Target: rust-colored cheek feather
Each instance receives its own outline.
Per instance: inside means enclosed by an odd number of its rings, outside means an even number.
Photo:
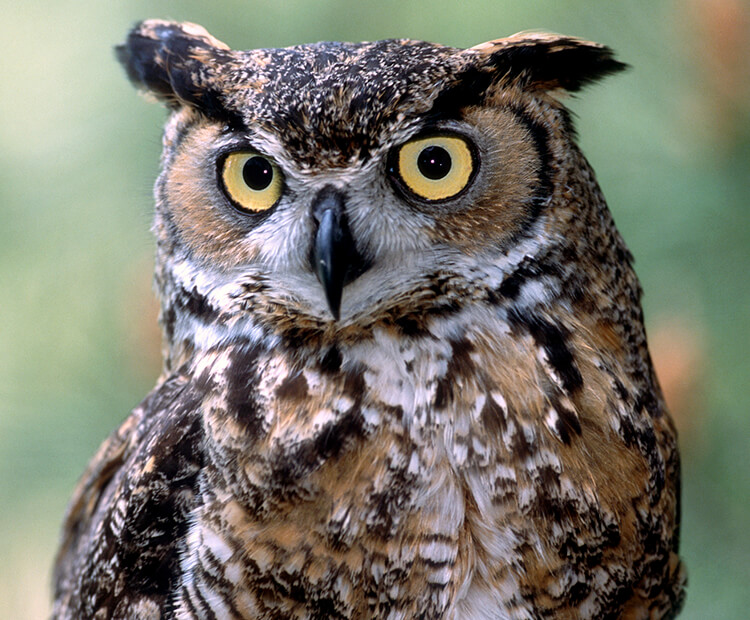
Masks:
[[[161,171],[155,186],[156,288],[160,297],[165,359],[158,384],[96,453],[71,499],[55,569],[54,618],[239,618],[528,619],[673,618],[684,601],[685,572],[678,555],[679,465],[676,436],[650,362],[632,259],[614,224],[591,168],[575,144],[571,116],[557,98],[624,68],[606,46],[549,34],[521,34],[463,50],[410,40],[311,44],[282,49],[233,51],[197,25],[151,20],[137,25],[116,53],[133,83],[168,106]]]

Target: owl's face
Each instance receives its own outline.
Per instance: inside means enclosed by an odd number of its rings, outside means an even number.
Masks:
[[[201,121],[181,142],[161,180],[169,214],[181,248],[200,271],[213,271],[220,280],[244,279],[250,273],[275,285],[266,291],[272,300],[323,319],[338,318],[344,321],[359,313],[370,312],[384,290],[393,299],[410,294],[416,284],[439,263],[461,265],[495,259],[529,224],[539,199],[541,159],[528,127],[512,110],[470,110],[459,119],[432,119],[427,123],[408,121],[393,128],[393,139],[373,145],[370,158],[332,167],[322,154],[319,161],[303,168],[276,134],[262,129],[233,131],[214,121]]]
[[[549,236],[556,151],[570,144],[567,113],[550,93],[556,89],[577,90],[584,83],[621,67],[604,47],[569,39],[529,35],[462,50],[413,41],[384,41],[368,44],[325,43],[278,50],[232,51],[197,26],[151,21],[141,26],[118,52],[132,79],[166,101],[174,111],[166,129],[162,173],[157,184],[157,219],[163,292],[172,302],[165,315],[191,305],[240,327],[244,314],[253,313],[254,321],[278,326],[291,319],[329,330],[423,313],[498,287],[510,267],[544,247]],[[188,328],[178,315],[173,331]]]

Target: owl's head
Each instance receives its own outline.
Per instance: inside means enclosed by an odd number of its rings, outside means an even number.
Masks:
[[[150,20],[137,25],[117,53],[133,82],[165,103],[171,111],[164,138],[163,168],[156,184],[158,255],[157,280],[163,303],[162,319],[169,340],[193,338],[193,345],[260,331],[300,338],[319,332],[351,339],[381,323],[413,329],[440,312],[459,312],[470,302],[504,294],[501,289],[520,266],[568,239],[566,224],[601,206],[595,196],[570,196],[569,177],[591,174],[573,144],[572,124],[559,96],[624,67],[605,46],[557,35],[522,34],[462,50],[408,39],[357,44],[321,43],[288,48],[233,51],[197,25]]]

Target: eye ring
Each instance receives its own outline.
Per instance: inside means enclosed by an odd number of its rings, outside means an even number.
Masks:
[[[467,189],[475,177],[478,169],[478,159],[475,145],[463,135],[452,133],[421,134],[392,151],[389,171],[398,188],[409,196],[424,202],[438,203],[454,199]]]
[[[281,197],[284,188],[283,175],[277,164],[267,156],[252,150],[241,150],[228,153],[218,160],[218,174],[222,190],[235,207],[243,213],[256,214],[267,212],[277,204]]]

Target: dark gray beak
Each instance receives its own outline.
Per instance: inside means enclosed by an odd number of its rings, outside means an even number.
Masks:
[[[312,268],[324,289],[329,308],[334,318],[339,319],[343,288],[367,270],[368,266],[357,250],[354,240],[350,232],[346,215],[344,197],[334,187],[325,187],[317,195],[312,206],[312,214],[317,226],[311,254]]]

